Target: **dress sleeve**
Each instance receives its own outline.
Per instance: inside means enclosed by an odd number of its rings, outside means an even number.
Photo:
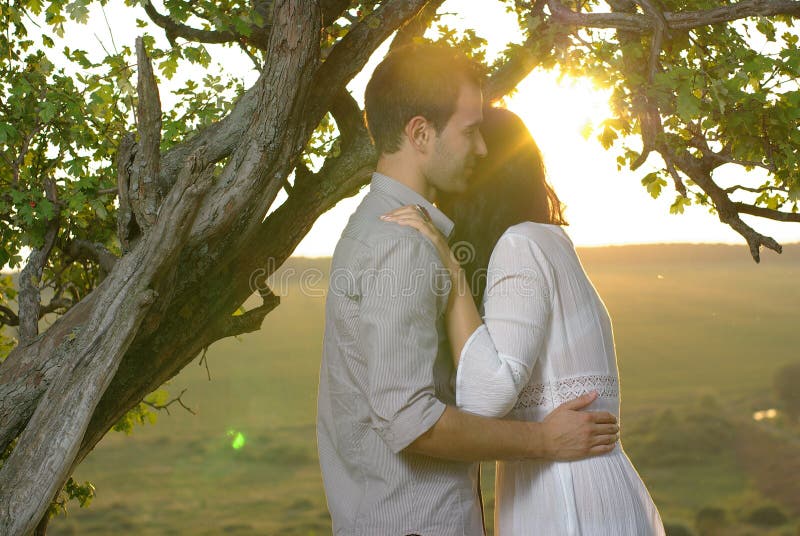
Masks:
[[[387,240],[373,247],[371,267],[362,274],[357,343],[360,355],[364,356],[368,382],[366,396],[370,411],[371,426],[393,452],[397,453],[426,431],[441,417],[447,405],[436,398],[433,371],[438,348],[437,316],[443,311],[442,293],[447,291],[440,285],[447,273],[437,269],[441,264],[432,245],[423,236],[404,233],[398,237]]]
[[[548,332],[552,309],[553,271],[544,254],[536,243],[523,235],[503,234],[493,251],[487,272],[487,284],[484,302],[484,323],[474,331],[462,349],[456,374],[456,404],[460,409],[481,415],[493,417],[504,417],[514,406],[521,391],[528,382],[537,358],[543,347]]]

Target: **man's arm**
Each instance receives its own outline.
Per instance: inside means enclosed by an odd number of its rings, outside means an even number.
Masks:
[[[438,284],[444,274],[437,274],[438,259],[431,244],[414,230],[397,226],[394,233],[371,245],[365,268],[359,275],[360,294],[356,299],[361,303],[355,323],[357,348],[364,361],[367,383],[363,394],[369,407],[370,426],[395,454],[433,426],[445,410],[445,404],[436,397],[433,372],[438,350],[438,336],[436,324],[442,301]],[[381,221],[378,225],[390,225]]]
[[[593,401],[598,395],[593,392],[562,404],[541,422],[503,420],[484,417],[461,411],[449,405],[437,422],[429,429],[405,448],[408,452],[441,458],[466,461],[525,459],[571,460],[611,452],[618,439],[618,428],[615,417],[608,412],[578,411]]]

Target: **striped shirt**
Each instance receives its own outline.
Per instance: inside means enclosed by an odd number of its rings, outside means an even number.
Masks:
[[[320,464],[334,535],[399,536],[414,534],[425,536],[473,536],[485,534],[478,491],[478,463],[445,460],[406,452],[405,447],[433,426],[448,405],[455,405],[453,364],[445,336],[444,316],[451,282],[431,242],[415,229],[380,220],[379,216],[403,205],[420,204],[426,208],[436,226],[448,237],[454,223],[417,192],[390,178],[375,172],[367,195],[352,215],[334,251],[326,307],[326,318],[318,397],[317,436]]]

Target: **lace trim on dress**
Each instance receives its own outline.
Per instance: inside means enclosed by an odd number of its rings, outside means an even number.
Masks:
[[[583,375],[564,379],[553,382],[532,384],[528,385],[521,391],[514,409],[518,409],[539,406],[546,406],[555,407],[565,402],[594,390],[598,392],[599,397],[616,398],[620,397],[617,377],[604,375]]]

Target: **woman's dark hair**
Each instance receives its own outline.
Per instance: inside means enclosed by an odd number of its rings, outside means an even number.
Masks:
[[[559,225],[567,225],[562,213],[563,207],[552,187],[548,184],[541,152],[521,118],[506,109],[488,106],[484,111],[484,119],[480,128],[487,147],[487,156],[478,162],[467,191],[460,193],[438,192],[438,205],[455,223],[451,244],[457,257],[462,261],[476,304],[480,305],[486,284],[486,273],[491,254],[499,238],[509,227],[525,221]]]
[[[441,132],[454,112],[461,87],[465,83],[474,83],[480,87],[482,76],[479,65],[468,58],[461,51],[442,44],[424,43],[413,43],[393,49],[376,68],[365,89],[365,116],[368,129],[378,154],[396,152],[401,145],[403,131],[410,119],[419,115],[431,122],[437,133]]]

